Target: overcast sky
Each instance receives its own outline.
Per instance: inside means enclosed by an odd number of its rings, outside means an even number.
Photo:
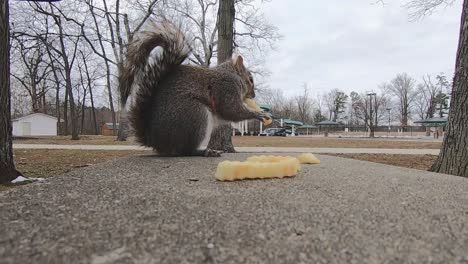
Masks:
[[[278,27],[283,39],[277,44],[277,50],[269,53],[266,64],[271,73],[267,82],[271,88],[283,90],[288,97],[300,92],[303,83],[307,82],[313,93],[325,92],[332,88],[339,88],[348,92],[355,91],[365,91],[375,89],[383,82],[391,80],[397,73],[406,72],[419,81],[424,74],[434,75],[443,72],[453,76],[459,29],[461,6],[460,0],[450,7],[441,7],[432,15],[416,22],[410,21],[408,11],[402,7],[403,2],[399,0],[386,0],[386,5],[372,4],[373,0],[335,0],[319,1],[297,0],[274,0],[264,4],[262,9],[269,20]]]

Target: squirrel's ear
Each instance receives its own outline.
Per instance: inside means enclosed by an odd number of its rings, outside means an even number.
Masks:
[[[234,55],[233,59],[233,63],[235,67],[237,70],[241,70],[245,68],[244,64],[243,63],[243,57],[240,55]]]

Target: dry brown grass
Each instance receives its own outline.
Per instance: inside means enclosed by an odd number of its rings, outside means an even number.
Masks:
[[[82,167],[89,166],[102,162],[129,155],[136,154],[149,154],[153,152],[149,151],[125,151],[73,150],[15,150],[14,152],[17,169],[27,177],[34,177],[46,178],[66,173],[74,169]],[[13,187],[9,185],[0,185],[0,191]]]
[[[81,135],[79,140],[71,140],[71,136],[64,136],[42,137],[36,137],[29,139],[18,139],[14,140],[14,143],[23,144],[41,144],[64,145],[129,145],[136,144],[131,141],[116,141],[116,137],[111,136]]]
[[[400,140],[390,139],[360,139],[338,138],[310,137],[256,137],[246,136],[244,137],[234,137],[233,142],[235,146],[246,147],[303,147],[326,148],[378,148],[401,149],[440,149],[441,145],[441,142],[426,141],[415,141],[399,139]]]
[[[428,171],[436,160],[437,156],[429,155],[401,155],[379,154],[329,154],[329,155],[352,159],[361,160],[391,165],[402,167],[415,169]]]
[[[247,136],[241,137],[236,135],[233,140],[234,145],[240,147],[315,147],[338,148],[390,148],[394,149],[398,148],[403,149],[439,149],[441,146],[441,142],[437,142],[426,140],[415,141],[400,139],[368,139],[360,138],[356,139],[344,138],[305,137],[267,137]],[[71,140],[70,137],[59,136],[57,137],[43,137],[35,139],[15,140],[15,143],[28,144],[43,144],[66,145],[134,145],[133,140],[125,141],[116,141],[115,137],[105,136],[81,136],[81,140]]]
[[[134,154],[151,153],[151,151],[119,151],[97,150],[15,150],[15,158],[18,170],[28,177],[48,177],[65,173],[80,167],[90,166],[101,162],[117,158]]]

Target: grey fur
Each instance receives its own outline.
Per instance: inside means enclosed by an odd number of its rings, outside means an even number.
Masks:
[[[193,155],[202,155],[197,149],[206,134],[208,118],[207,107],[216,118],[231,121],[268,118],[267,114],[251,111],[244,105],[243,100],[249,93],[247,84],[237,71],[232,61],[226,62],[213,68],[207,68],[198,66],[182,65],[182,63],[189,54],[189,49],[185,42],[183,34],[168,22],[164,22],[160,25],[152,24],[150,29],[139,33],[129,47],[126,64],[120,79],[122,95],[125,99],[125,103],[132,89],[136,89],[134,103],[130,108],[130,122],[134,130],[138,142],[154,149],[162,155],[172,156]],[[157,57],[153,64],[148,64],[148,58],[152,50],[158,46],[163,48],[162,56]],[[212,156],[214,152],[210,150],[205,150],[203,155]]]

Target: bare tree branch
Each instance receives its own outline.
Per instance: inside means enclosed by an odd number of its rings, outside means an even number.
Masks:
[[[419,20],[423,18],[432,14],[439,6],[443,6],[447,7],[452,5],[455,1],[456,0],[412,0],[407,3],[403,6],[406,8],[410,11],[410,19],[414,21],[415,20]]]

